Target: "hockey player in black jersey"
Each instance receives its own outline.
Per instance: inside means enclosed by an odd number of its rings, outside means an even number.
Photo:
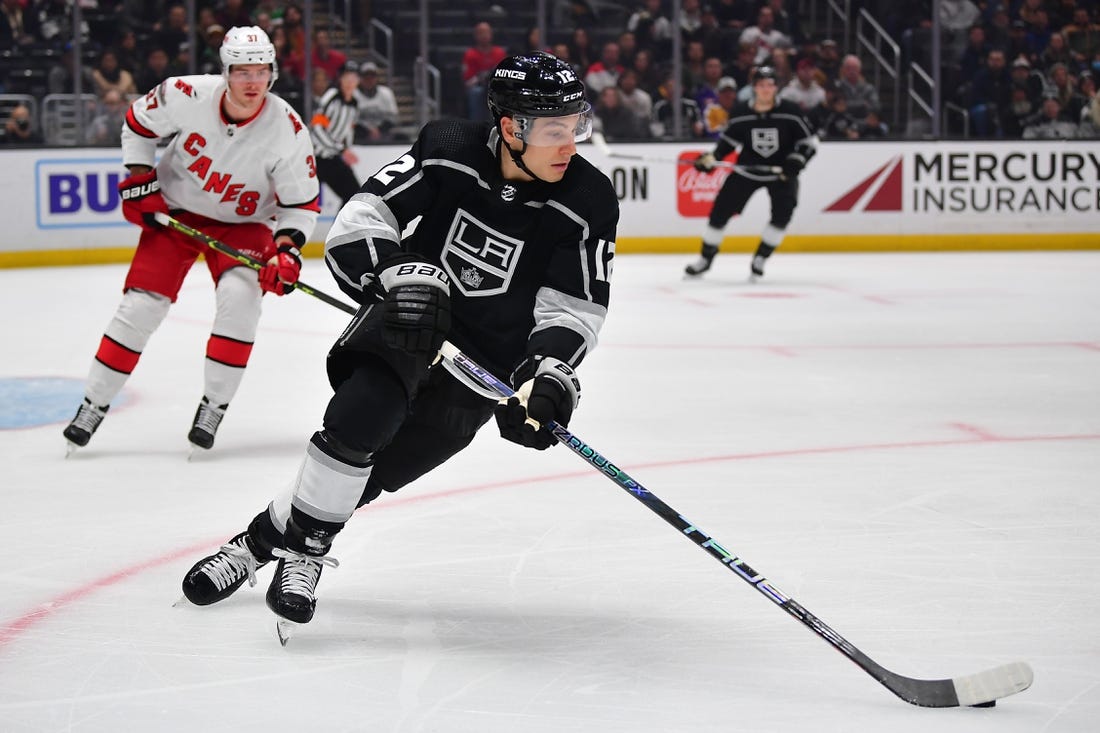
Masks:
[[[226,598],[268,562],[279,559],[267,596],[268,606],[281,618],[304,624],[314,615],[316,585],[334,538],[357,508],[409,483],[461,451],[494,413],[503,438],[542,450],[556,442],[547,430],[528,421],[568,423],[580,395],[576,369],[595,344],[606,315],[619,205],[609,180],[576,152],[576,143],[589,137],[593,114],[571,66],[543,53],[505,58],[489,78],[488,100],[495,122],[438,121],[426,124],[410,151],[376,172],[341,210],[327,238],[325,258],[341,289],[363,306],[328,354],[327,371],[334,393],[292,486],[254,518],[246,530],[188,570],[183,582],[185,596],[203,606]],[[445,361],[432,364],[445,337],[484,366],[510,378],[519,396],[503,403],[468,383]],[[415,229],[402,240],[402,231],[419,216]]]
[[[735,107],[713,153],[706,153],[695,160],[695,169],[706,172],[714,170],[720,160],[735,150],[739,150],[737,165],[726,180],[716,197],[703,236],[700,258],[685,267],[686,275],[698,276],[709,270],[719,249],[725,227],[731,217],[741,214],[750,197],[759,187],[767,188],[771,203],[771,217],[751,262],[751,278],[763,276],[765,262],[780,244],[797,204],[799,173],[816,152],[818,139],[810,123],[797,105],[790,101],[776,100],[777,88],[775,71],[762,65],[752,75],[753,101]]]

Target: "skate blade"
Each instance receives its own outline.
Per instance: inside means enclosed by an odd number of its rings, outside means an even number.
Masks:
[[[70,441],[66,441],[66,448],[65,459],[67,459],[77,451],[81,447],[76,444]]]
[[[176,601],[171,604],[171,608],[177,608],[182,606],[191,605],[185,595],[181,595]]]
[[[303,625],[283,618],[278,618],[276,622],[276,630],[281,646],[285,648],[296,631]]]

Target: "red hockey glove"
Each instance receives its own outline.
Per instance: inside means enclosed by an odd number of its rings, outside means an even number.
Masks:
[[[158,225],[153,216],[158,212],[169,213],[168,206],[160,191],[160,186],[155,168],[145,173],[131,175],[118,183],[118,188],[122,202],[122,211],[126,220],[143,227],[153,227]]]
[[[300,252],[296,246],[289,244],[279,245],[277,253],[258,273],[259,285],[264,292],[272,292],[280,296],[292,291],[299,278],[301,266]]]
[[[495,409],[495,416],[501,436],[510,441],[539,450],[544,450],[557,442],[544,424],[552,421],[566,428],[579,401],[580,383],[572,367],[556,358],[535,356],[528,359],[518,368],[513,376],[513,382],[522,382],[514,396],[500,402]]]

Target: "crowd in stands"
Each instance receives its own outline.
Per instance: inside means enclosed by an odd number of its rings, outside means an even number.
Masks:
[[[0,94],[64,95],[73,93],[77,74],[83,94],[94,94],[96,102],[88,107],[83,139],[75,141],[92,145],[119,145],[121,125],[130,100],[148,91],[168,77],[189,74],[193,58],[196,73],[221,73],[219,49],[227,29],[237,26],[257,25],[267,32],[277,50],[279,74],[273,89],[303,112],[306,34],[300,4],[265,0],[196,0],[195,47],[191,48],[191,32],[185,4],[179,1],[81,0],[83,22],[80,31],[81,58],[76,57],[73,34],[74,22],[72,0],[0,0],[0,50],[10,69],[35,61],[48,63],[41,90],[14,83],[10,72],[0,77]],[[381,82],[382,72],[374,62],[362,62],[359,96],[360,118],[356,139],[362,142],[386,140],[398,120],[398,105],[393,91]],[[313,78],[310,87],[315,100],[334,82],[348,57],[332,45],[328,30],[316,27],[311,33]],[[42,128],[31,118],[27,104],[13,106],[0,135],[0,144],[42,144]]]
[[[624,0],[623,22],[609,28],[599,15],[597,2],[575,0],[565,22],[554,26],[544,41],[535,28],[513,43],[495,43],[492,13],[472,24],[472,41],[462,59],[460,78],[443,80],[463,86],[463,109],[449,111],[485,120],[486,74],[506,53],[543,50],[568,61],[586,83],[603,133],[613,140],[665,139],[672,133],[674,89],[679,85],[684,135],[700,139],[717,138],[736,102],[751,99],[750,75],[757,65],[775,68],[783,97],[800,105],[825,139],[876,139],[904,134],[884,111],[879,89],[869,82],[859,57],[833,39],[807,33],[809,3],[790,0],[681,0],[680,16],[672,18],[668,0]],[[83,143],[116,144],[115,120],[129,98],[149,90],[168,76],[188,73],[192,60],[199,74],[219,72],[218,48],[226,30],[236,25],[258,25],[268,33],[278,52],[280,75],[274,89],[301,109],[306,93],[318,99],[348,58],[334,46],[327,28],[311,29],[313,78],[304,82],[306,29],[300,4],[270,0],[195,0],[194,49],[185,4],[179,0],[79,0],[84,13],[79,60],[73,52],[72,0],[0,0],[0,59],[12,69],[25,57],[50,60],[40,93],[61,94],[73,91],[76,74],[84,91],[97,95]],[[986,138],[1051,138],[1096,137],[1100,119],[1095,80],[1100,71],[1100,0],[940,0],[942,99],[968,111],[967,129],[947,132]],[[903,62],[931,69],[931,0],[862,0],[851,5],[868,11],[902,48]],[[382,82],[385,70],[370,62],[362,66],[358,142],[387,141],[399,117],[394,92]],[[30,109],[13,107],[0,136],[0,144],[41,143],[41,127],[32,119],[25,134],[19,123]],[[21,92],[20,80],[10,74],[0,77],[0,94]],[[678,44],[683,57],[681,77],[673,78],[672,52]],[[363,3],[353,3],[357,24],[364,21]],[[472,18],[484,5],[469,3]]]

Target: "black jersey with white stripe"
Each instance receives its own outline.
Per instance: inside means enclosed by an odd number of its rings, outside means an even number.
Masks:
[[[574,155],[563,179],[557,183],[507,181],[501,176],[501,138],[492,124],[447,120],[426,124],[411,150],[374,174],[340,212],[326,241],[326,261],[343,291],[362,303],[370,302],[372,286],[387,257],[408,250],[443,268],[451,278],[452,328],[449,339],[489,369],[506,376],[528,355],[550,355],[576,366],[595,345],[607,313],[619,206],[609,179],[580,155]]]
[[[796,151],[807,159],[812,156],[816,149],[817,140],[814,129],[797,104],[787,100],[778,100],[771,110],[757,113],[748,103],[738,103],[731,113],[730,119],[720,136],[714,155],[720,160],[734,150],[739,150],[737,162],[744,165],[781,165],[784,159]]]

